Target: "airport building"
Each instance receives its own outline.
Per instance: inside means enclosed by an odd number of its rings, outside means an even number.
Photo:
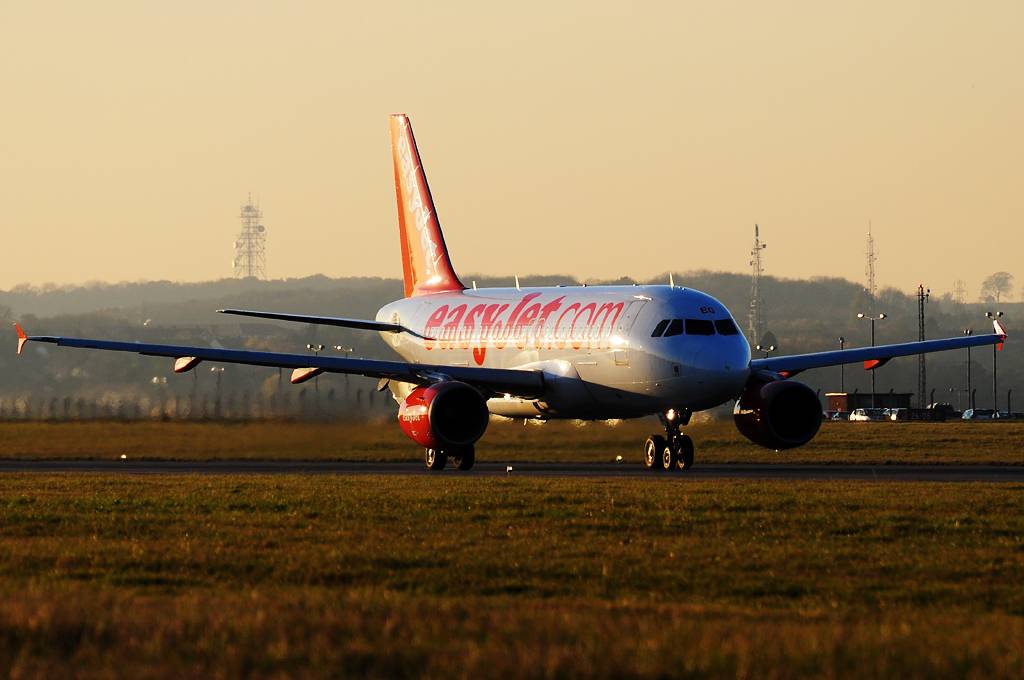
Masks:
[[[869,392],[861,393],[832,392],[826,393],[827,409],[831,411],[852,411],[859,408],[910,408],[914,393],[897,393],[893,392],[873,394]]]

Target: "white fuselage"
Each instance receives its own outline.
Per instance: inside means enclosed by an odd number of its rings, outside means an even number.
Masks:
[[[488,400],[491,413],[515,417],[602,419],[635,417],[674,409],[703,410],[739,396],[749,374],[750,347],[723,304],[707,294],[690,289],[666,286],[600,286],[592,287],[497,288],[438,293],[407,298],[386,305],[377,313],[377,321],[398,323],[423,335],[426,339],[403,333],[382,333],[382,337],[407,361],[425,364],[542,370],[545,378],[545,395],[533,401],[504,396]],[[391,384],[397,400],[404,399],[412,385]],[[660,324],[660,337],[651,337]]]

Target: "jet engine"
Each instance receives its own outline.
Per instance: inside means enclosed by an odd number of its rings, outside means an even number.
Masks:
[[[443,381],[429,386],[415,388],[400,405],[398,416],[399,424],[404,433],[417,444],[429,449],[449,450],[474,444],[484,433],[489,421],[489,414],[484,397],[480,392],[468,384],[456,381]]]
[[[804,445],[817,434],[822,419],[822,411],[818,397],[812,389],[801,383],[773,376],[757,375],[751,377],[734,409],[734,420],[738,430],[748,439],[761,446],[777,450],[793,448]]]

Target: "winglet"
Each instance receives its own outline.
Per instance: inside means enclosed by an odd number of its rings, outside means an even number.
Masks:
[[[18,335],[17,355],[19,355],[22,353],[24,345],[28,341],[28,337],[24,331],[19,324],[15,321],[14,325]]]
[[[999,335],[1001,339],[999,343],[996,344],[997,350],[1001,351],[1003,347],[1003,343],[1007,337],[1007,333],[1005,329],[1001,323],[998,319],[993,319],[993,325],[995,334]]]

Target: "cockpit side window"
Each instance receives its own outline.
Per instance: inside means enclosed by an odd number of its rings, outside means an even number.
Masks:
[[[714,321],[715,328],[720,335],[726,336],[739,334],[739,331],[734,322],[730,317],[725,319],[721,319]]]
[[[671,320],[665,333],[664,332],[664,337],[670,337],[680,335],[683,333],[683,323],[681,319],[674,319]]]
[[[669,319],[662,319],[657,325],[652,333],[651,337],[661,337],[669,323]]]
[[[713,322],[707,319],[685,319],[685,332],[689,335],[715,335],[715,328]]]

